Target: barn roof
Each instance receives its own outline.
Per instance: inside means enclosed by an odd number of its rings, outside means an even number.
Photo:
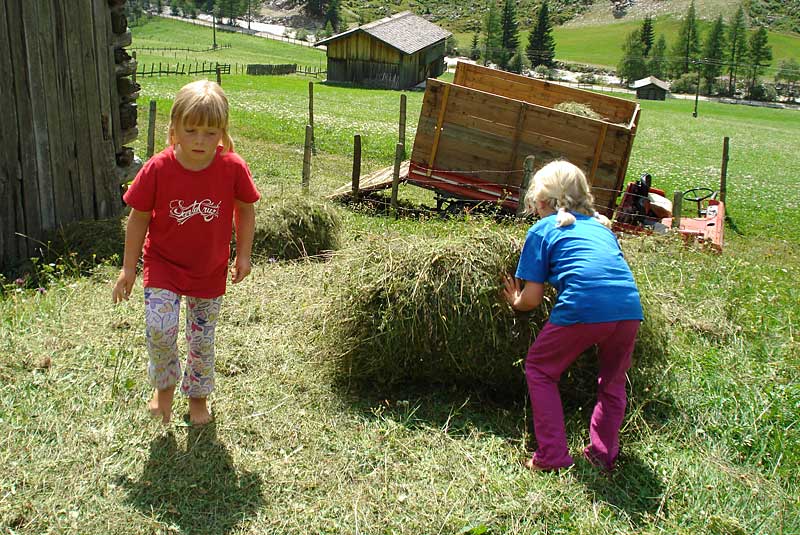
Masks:
[[[327,44],[358,32],[364,32],[400,51],[407,54],[412,54],[449,37],[451,33],[430,22],[423,18],[408,11],[405,11],[358,27],[317,42],[316,46]]]
[[[668,92],[669,88],[667,83],[657,78],[652,76],[647,77],[636,81],[632,84],[632,88],[637,89],[651,84],[656,86]]]

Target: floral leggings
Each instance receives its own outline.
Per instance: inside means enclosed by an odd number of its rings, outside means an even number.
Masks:
[[[169,290],[149,287],[144,289],[145,305],[146,337],[149,359],[148,374],[152,387],[161,390],[173,387],[181,375],[181,367],[177,341],[181,296]],[[188,347],[188,354],[180,391],[193,398],[206,398],[214,388],[214,343],[215,329],[223,297],[208,299],[186,296],[186,323],[185,328]]]

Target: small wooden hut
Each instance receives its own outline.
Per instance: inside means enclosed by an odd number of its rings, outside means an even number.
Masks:
[[[331,82],[348,82],[358,85],[396,89],[405,89],[416,85],[429,78],[436,78],[445,71],[445,40],[452,34],[423,18],[406,11],[347,31],[320,41],[316,45],[327,45],[327,80]]]
[[[666,82],[652,76],[648,76],[648,77],[635,81],[632,86],[636,93],[638,99],[657,100],[665,100],[669,87]]]

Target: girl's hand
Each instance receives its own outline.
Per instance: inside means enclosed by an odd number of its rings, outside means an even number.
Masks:
[[[240,257],[237,255],[230,269],[230,279],[233,284],[239,283],[241,281],[250,274],[252,267],[250,257]]]
[[[503,290],[503,296],[507,303],[513,308],[518,301],[522,291],[521,281],[515,277],[505,274],[503,278],[504,289]]]
[[[136,277],[135,269],[133,270],[123,268],[114,286],[112,293],[112,299],[115,304],[129,299]]]

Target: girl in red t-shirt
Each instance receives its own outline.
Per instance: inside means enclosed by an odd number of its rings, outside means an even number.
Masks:
[[[177,341],[181,297],[186,296],[186,331],[188,354],[180,388],[189,398],[190,423],[203,424],[212,420],[206,401],[214,386],[214,334],[229,271],[231,283],[238,283],[250,273],[255,220],[254,204],[260,197],[246,163],[233,150],[233,143],[228,131],[228,102],[219,84],[204,80],[189,83],[179,91],[171,109],[168,147],[145,164],[122,199],[132,208],[127,223],[123,267],[113,289],[114,303],[128,299],[136,278],[136,263],[143,250],[143,277],[147,349],[149,356],[148,376],[155,390],[149,405],[150,414],[166,423],[170,422],[174,390],[181,372]],[[228,270],[230,234],[235,226],[237,241],[236,258]]]

